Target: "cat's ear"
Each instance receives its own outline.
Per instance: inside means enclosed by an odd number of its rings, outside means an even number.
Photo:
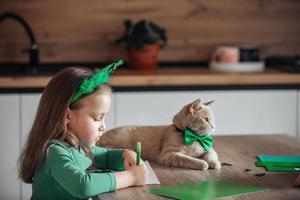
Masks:
[[[214,100],[210,101],[203,104],[210,107],[212,107],[212,105],[214,102]]]
[[[197,99],[197,100],[190,104],[189,108],[189,112],[193,114],[195,111],[199,111],[201,108],[201,99]]]

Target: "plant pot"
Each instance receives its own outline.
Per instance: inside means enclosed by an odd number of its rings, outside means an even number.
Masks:
[[[160,47],[159,45],[155,44],[151,45],[146,45],[143,50],[131,49],[128,50],[129,62],[129,67],[132,69],[143,71],[153,71],[157,69],[157,59]]]

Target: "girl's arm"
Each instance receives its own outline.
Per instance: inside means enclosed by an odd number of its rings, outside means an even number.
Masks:
[[[93,151],[95,161],[98,168],[106,168],[115,170],[119,171],[124,170],[124,166],[123,149],[110,149],[96,146],[92,148],[92,153]]]
[[[85,171],[86,167],[84,166],[78,166],[78,163],[75,163],[72,153],[65,148],[57,145],[54,145],[48,148],[48,154],[46,164],[48,171],[49,175],[53,177],[59,184],[62,187],[75,197],[80,198],[85,198],[96,195],[102,193],[116,190],[116,176],[112,173],[88,173]]]

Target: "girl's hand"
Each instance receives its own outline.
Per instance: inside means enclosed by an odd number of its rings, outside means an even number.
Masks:
[[[131,168],[132,166],[136,166],[136,156],[137,154],[133,151],[128,150],[124,150],[122,155],[124,160],[124,164],[125,170],[127,170]],[[141,164],[145,163],[142,160],[141,159]]]
[[[147,168],[145,164],[145,163],[142,162],[140,165],[132,165],[128,170],[116,172],[114,173],[116,178],[116,189],[127,188],[125,187],[134,186],[141,186],[145,185],[147,180],[148,174]]]
[[[141,164],[137,166],[137,165],[130,168],[128,171],[132,174],[133,178],[133,185],[131,186],[142,186],[146,184],[147,179],[148,175],[148,171],[146,166],[145,163],[141,163]]]

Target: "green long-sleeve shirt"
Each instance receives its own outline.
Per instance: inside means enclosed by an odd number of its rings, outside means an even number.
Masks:
[[[78,150],[63,141],[58,140],[54,140],[48,148],[46,160],[34,178],[32,186],[32,199],[82,199],[106,192],[115,191],[116,187],[116,181],[113,173],[92,173],[85,171],[92,165],[92,160],[86,156],[83,150]],[[93,147],[92,150],[95,159],[95,163],[98,168],[104,168],[116,170],[124,170],[124,161],[122,155],[123,150],[115,150],[98,147]]]

